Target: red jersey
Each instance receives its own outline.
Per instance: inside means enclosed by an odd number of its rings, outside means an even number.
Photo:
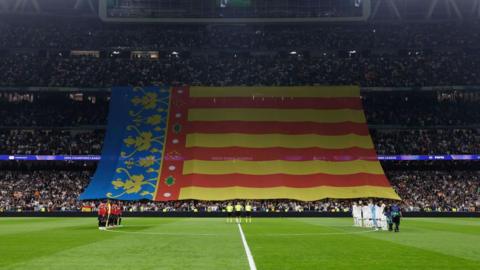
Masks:
[[[113,204],[112,207],[111,214],[116,215],[120,214],[119,213],[119,207],[115,204]]]
[[[98,208],[98,215],[101,216],[105,216],[107,213],[106,205],[103,203],[101,203]]]

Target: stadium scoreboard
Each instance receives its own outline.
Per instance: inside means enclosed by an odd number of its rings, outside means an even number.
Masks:
[[[370,12],[370,0],[100,0],[99,16],[106,21],[147,22],[260,22],[322,21],[353,21],[366,20]]]

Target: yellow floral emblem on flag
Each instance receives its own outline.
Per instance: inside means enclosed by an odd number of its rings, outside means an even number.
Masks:
[[[130,108],[127,108],[130,119],[128,119],[123,137],[123,145],[120,154],[120,162],[115,172],[114,179],[111,183],[114,191],[106,193],[107,198],[117,198],[121,199],[123,195],[134,194],[138,194],[142,196],[148,196],[152,199],[155,195],[155,191],[161,166],[163,145],[165,140],[166,128],[166,123],[169,100],[169,94],[161,91],[153,92],[141,87],[137,87],[132,90],[134,95],[130,100]]]

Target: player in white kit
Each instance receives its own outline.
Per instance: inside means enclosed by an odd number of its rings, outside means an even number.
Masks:
[[[352,214],[354,222],[354,226],[361,226],[361,210],[359,204],[358,206],[356,202],[354,202],[352,208]]]
[[[366,205],[361,206],[362,218],[362,226],[365,227],[371,227],[371,212],[369,207],[365,204]]]
[[[387,218],[386,217],[384,213],[384,208],[385,210],[386,205],[382,202],[379,208],[380,213],[379,218],[380,216],[380,222],[379,224],[381,229],[384,230],[388,230]]]

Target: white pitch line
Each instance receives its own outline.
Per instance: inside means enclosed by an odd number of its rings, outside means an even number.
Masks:
[[[315,233],[289,233],[269,234],[262,234],[259,236],[275,236],[273,237],[282,236],[309,236],[336,235],[347,235],[360,234],[376,232],[380,232],[381,231],[369,230],[368,231],[348,232],[335,232]]]
[[[257,269],[251,252],[243,232],[242,228],[240,224],[237,224],[239,229],[240,234],[242,241],[246,254],[248,261],[250,269],[251,270],[255,270]]]
[[[345,232],[334,232],[312,233],[280,233],[266,234],[262,234],[256,235],[262,237],[279,237],[286,236],[284,237],[297,236],[321,236],[326,235],[324,236],[333,235],[349,235],[369,233],[378,233],[382,231],[368,230],[361,230],[363,231]],[[107,232],[121,233],[128,234],[142,234],[147,235],[180,236],[230,236],[230,234],[208,233],[186,233],[164,232],[126,231],[113,229],[105,230]],[[145,227],[141,225],[129,225],[121,228],[132,227]]]
[[[151,232],[133,232],[129,231],[113,230],[104,230],[107,232],[121,233],[130,234],[135,234],[154,235],[173,236],[215,236],[215,237],[220,235],[220,234],[200,233],[171,233]]]

